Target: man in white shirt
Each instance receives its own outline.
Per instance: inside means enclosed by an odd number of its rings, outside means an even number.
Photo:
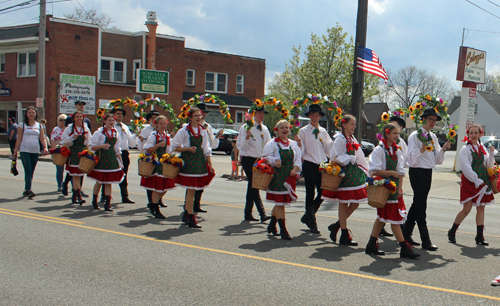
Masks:
[[[116,108],[109,112],[115,115],[115,128],[117,132],[121,137],[121,149],[122,153],[121,155],[123,163],[125,176],[124,180],[119,184],[121,192],[122,203],[136,203],[128,198],[128,184],[127,179],[130,162],[129,153],[129,142],[132,138],[132,135],[127,125],[123,124],[123,119],[126,114],[126,111],[120,108]]]
[[[244,215],[244,219],[248,221],[259,221],[252,216],[252,212],[254,203],[260,215],[261,223],[272,218],[267,216],[260,196],[259,190],[252,188],[252,180],[253,176],[252,169],[258,158],[262,156],[264,147],[271,139],[271,138],[268,128],[263,123],[266,112],[263,106],[255,111],[254,119],[255,123],[251,129],[247,131],[245,123],[240,129],[236,147],[240,150],[241,159],[241,163],[248,179],[245,208]]]
[[[420,117],[423,121],[423,127],[412,133],[408,139],[408,152],[407,161],[409,165],[409,172],[410,182],[414,193],[413,202],[409,210],[406,222],[403,227],[403,233],[405,240],[414,245],[421,245],[412,239],[412,233],[416,222],[418,226],[422,242],[422,248],[433,251],[437,250],[437,246],[431,242],[427,226],[426,219],[427,198],[431,187],[432,177],[432,169],[438,164],[442,164],[444,160],[444,152],[452,146],[449,141],[441,148],[435,134],[431,132],[437,122],[442,119],[433,108],[427,108]],[[419,134],[428,139],[429,143],[421,142],[417,136]]]
[[[312,233],[321,233],[318,229],[315,215],[320,206],[323,201],[321,198],[322,194],[321,183],[322,175],[319,169],[320,164],[327,161],[327,156],[331,150],[332,141],[326,130],[319,125],[319,121],[325,114],[322,110],[320,105],[316,104],[311,104],[305,114],[310,119],[310,123],[306,126],[300,129],[299,134],[294,137],[302,151],[303,164],[302,165],[302,174],[304,178],[306,191],[305,208],[305,214],[301,217],[301,222],[307,225]],[[315,188],[318,193],[315,198]]]

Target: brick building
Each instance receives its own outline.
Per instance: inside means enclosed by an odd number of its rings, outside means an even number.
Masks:
[[[137,100],[146,99],[149,95],[136,92],[136,68],[145,68],[169,72],[168,95],[154,95],[171,104],[177,113],[180,109],[182,103],[196,94],[207,92],[219,95],[228,105],[237,129],[243,122],[243,115],[254,99],[263,97],[265,84],[265,59],[185,48],[185,38],[156,33],[156,20],[150,17],[146,23],[149,31],[129,32],[113,29],[102,29],[96,25],[47,16],[45,79],[45,116],[48,122],[48,131],[52,130],[60,113],[72,113],[73,102],[81,92],[88,103],[88,116],[93,121],[92,129],[96,130],[95,112],[98,107],[106,104],[109,100],[128,97]],[[0,140],[6,140],[7,118],[17,116],[17,106],[21,105],[22,109],[34,104],[37,97],[38,71],[38,23],[20,26],[0,28]],[[82,77],[88,80],[73,96],[63,95],[64,88],[70,85],[63,80]],[[216,125],[223,122],[218,111],[213,111],[206,120]],[[214,110],[218,110],[218,105],[210,105]],[[132,116],[128,113],[126,121]]]

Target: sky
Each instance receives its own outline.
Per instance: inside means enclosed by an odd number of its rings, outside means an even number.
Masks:
[[[324,35],[327,28],[339,25],[351,36],[355,35],[358,0],[242,0],[238,1],[224,0],[119,0],[47,0],[47,13],[57,17],[74,12],[75,8],[95,9],[112,17],[115,22],[110,24],[123,30],[135,32],[148,30],[144,25],[146,12],[156,11],[159,24],[158,33],[186,37],[186,47],[266,59],[266,84],[277,74],[282,73],[293,54],[291,46],[305,46],[310,43],[311,34]],[[460,89],[461,83],[456,81],[457,62],[464,27],[466,29],[464,45],[487,52],[486,70],[490,72],[500,70],[500,35],[500,0],[369,0],[368,26],[366,47],[377,53],[385,68],[394,72],[409,65],[425,69],[447,78],[456,89]],[[37,23],[38,7],[34,7],[13,11],[0,12],[0,27]],[[27,0],[0,0],[0,9],[20,3]],[[481,7],[487,11],[474,6],[471,2]]]

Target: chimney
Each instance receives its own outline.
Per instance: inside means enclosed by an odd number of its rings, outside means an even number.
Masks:
[[[149,31],[148,36],[146,41],[147,55],[146,54],[147,62],[146,69],[155,69],[156,47],[156,30],[158,26],[156,15],[156,12],[152,11],[148,11],[146,17],[147,19],[145,24]]]

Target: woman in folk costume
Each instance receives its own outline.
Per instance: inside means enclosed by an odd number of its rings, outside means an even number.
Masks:
[[[386,178],[395,183],[397,188],[397,192],[390,195],[384,208],[377,208],[377,215],[369,241],[365,249],[365,254],[385,255],[385,252],[378,249],[378,245],[377,238],[385,223],[390,223],[394,234],[401,247],[400,258],[409,258],[414,259],[420,255],[413,251],[411,244],[405,241],[402,232],[400,225],[404,223],[407,217],[404,202],[400,201],[403,196],[402,186],[403,182],[403,177],[406,173],[403,155],[403,153],[397,143],[399,136],[399,128],[395,125],[390,123],[384,126],[383,139],[370,155],[369,164],[369,175]]]
[[[449,242],[456,243],[456,232],[459,226],[472,209],[472,205],[476,207],[476,216],[477,234],[475,238],[476,244],[488,245],[483,236],[485,206],[494,202],[494,198],[491,186],[492,182],[488,178],[488,169],[493,167],[495,162],[494,158],[495,152],[494,147],[490,145],[489,153],[481,143],[480,138],[483,134],[482,126],[475,124],[467,129],[466,145],[463,146],[460,152],[460,160],[462,171],[460,197],[460,203],[464,206],[457,215],[451,229],[448,232]]]
[[[203,190],[211,185],[215,176],[215,172],[212,165],[211,156],[212,150],[209,143],[207,132],[200,124],[202,120],[202,114],[199,108],[192,106],[188,114],[189,124],[183,127],[176,134],[172,142],[173,151],[181,152],[181,157],[184,161],[185,165],[176,178],[176,185],[187,189],[185,201],[185,211],[183,215],[183,219],[189,227],[202,228],[197,222],[193,210],[194,195],[196,190]]]
[[[76,111],[72,116],[74,121],[64,130],[61,143],[70,148],[71,154],[66,165],[66,171],[72,178],[73,191],[72,198],[72,203],[77,203],[81,205],[87,201],[82,199],[81,192],[82,180],[84,173],[79,170],[79,158],[78,154],[83,151],[90,144],[91,134],[90,130],[84,122],[84,114],[80,111]]]
[[[104,185],[105,199],[105,205],[104,207],[106,211],[112,211],[110,203],[111,199],[111,184],[118,184],[123,180],[125,175],[122,169],[123,165],[121,158],[120,137],[119,133],[114,128],[115,120],[112,114],[108,114],[103,117],[104,121],[104,127],[99,128],[93,135],[91,139],[90,148],[100,159],[95,167],[87,176],[96,181],[93,192],[93,202],[92,202],[94,209],[100,209],[98,205],[97,199],[101,185]]]
[[[295,192],[296,186],[296,175],[301,169],[301,150],[295,141],[288,139],[290,132],[290,125],[287,120],[280,120],[276,125],[275,129],[276,133],[276,137],[265,146],[263,156],[269,165],[276,167],[274,177],[268,188],[266,196],[266,201],[275,204],[270,222],[268,226],[268,232],[277,235],[276,222],[280,227],[280,235],[282,239],[288,240],[292,239],[287,231],[285,223],[285,205],[289,206],[291,202],[296,202],[297,196]]]
[[[153,175],[147,178],[143,177],[142,176],[140,185],[146,189],[152,191],[152,202],[147,205],[151,212],[156,218],[165,219],[165,216],[161,213],[159,204],[162,198],[167,191],[175,188],[175,179],[170,179],[163,176],[163,162],[153,170]],[[155,120],[156,130],[151,134],[143,148],[148,154],[155,153],[158,158],[161,158],[164,153],[171,154],[170,138],[166,131],[168,121],[165,116],[159,115]]]
[[[323,190],[322,198],[329,201],[339,201],[339,220],[328,227],[332,241],[335,243],[337,233],[341,228],[341,236],[338,244],[351,245],[356,246],[357,242],[352,240],[352,236],[347,228],[347,219],[358,207],[360,202],[367,202],[366,185],[367,187],[366,178],[368,165],[358,142],[353,135],[356,127],[356,118],[348,114],[343,116],[342,121],[341,132],[335,136],[335,140],[330,153],[330,161],[334,162],[341,166],[345,172],[345,176],[341,182],[336,192]]]

